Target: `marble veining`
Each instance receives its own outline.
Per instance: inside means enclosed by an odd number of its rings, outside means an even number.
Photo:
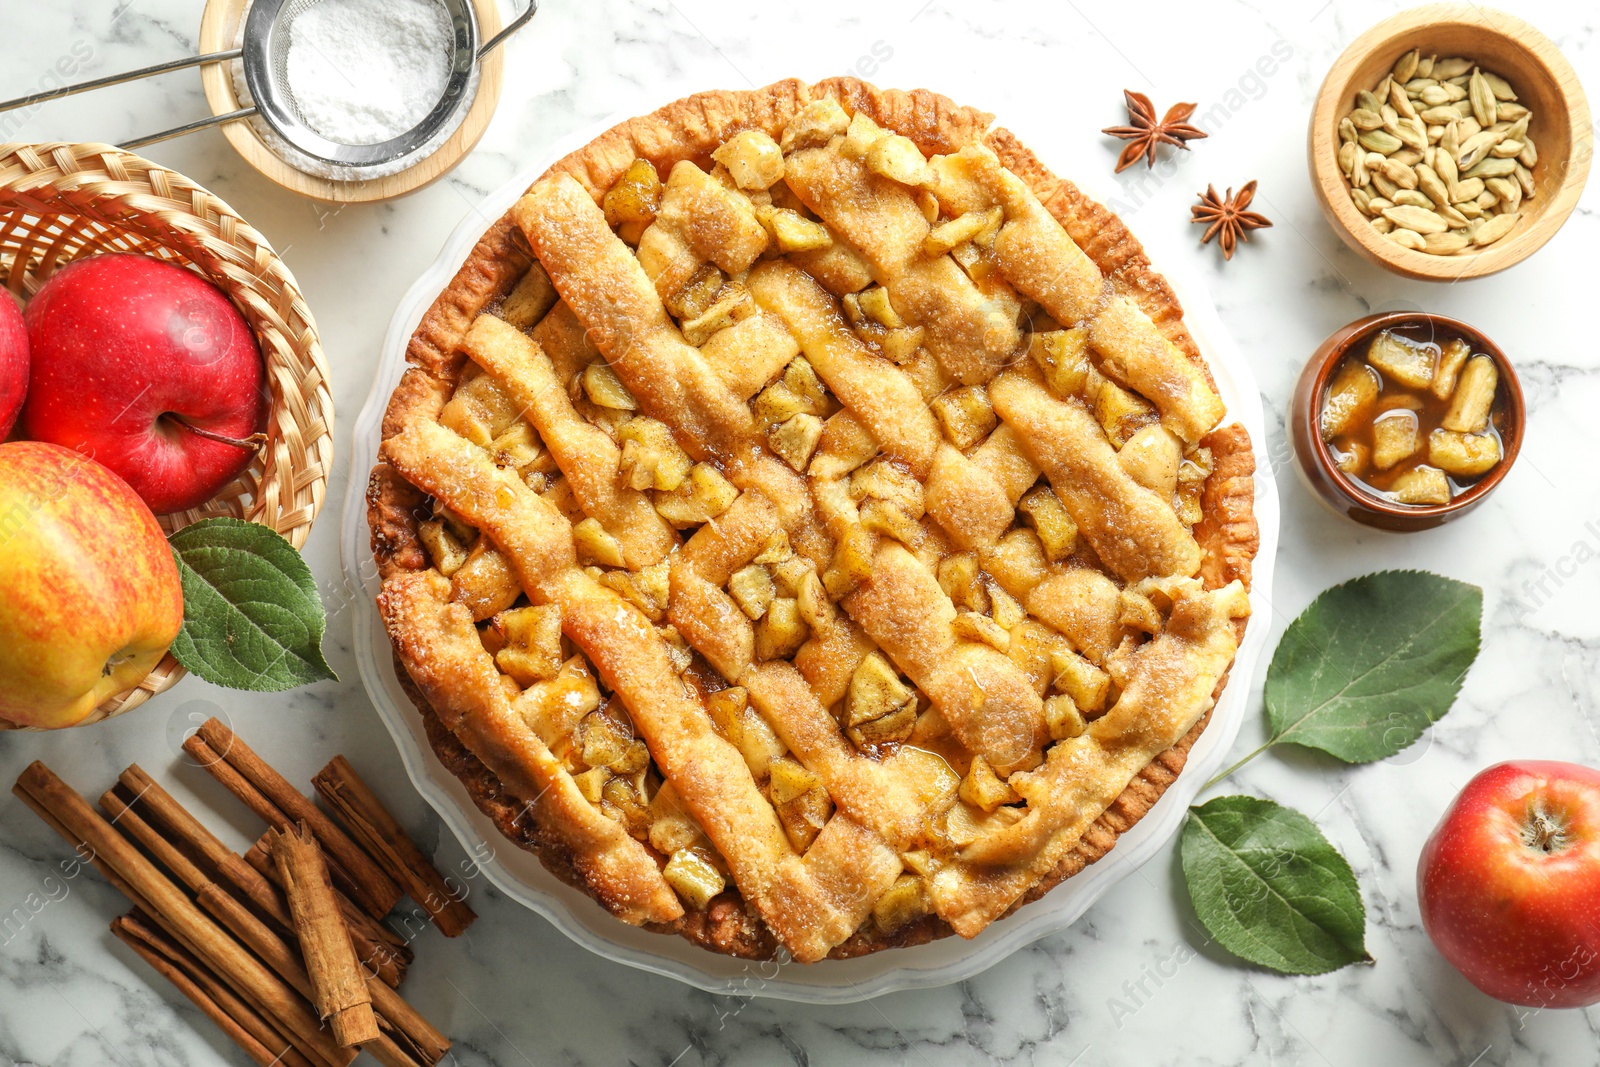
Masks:
[[[1583,1064],[1600,1060],[1600,1011],[1530,1012],[1484,999],[1433,952],[1419,925],[1414,860],[1441,809],[1474,771],[1503,758],[1544,757],[1600,762],[1600,483],[1593,466],[1600,360],[1593,334],[1593,249],[1600,240],[1600,187],[1592,186],[1569,223],[1541,254],[1505,275],[1442,287],[1396,279],[1352,256],[1322,222],[1304,166],[1304,121],[1323,72],[1352,37],[1402,5],[1396,0],[1094,4],[935,0],[737,7],[708,0],[545,0],[532,27],[508,46],[505,97],[480,147],[448,178],[398,203],[336,209],[292,198],[258,176],[213,132],[148,150],[224,197],[282,250],[320,320],[343,424],[330,502],[368,463],[346,448],[394,304],[476,202],[560,137],[621,109],[644,110],[694,90],[854,72],[885,85],[927,86],[994,112],[1055,167],[1113,204],[1162,262],[1180,262],[1204,279],[1262,386],[1270,430],[1257,455],[1280,475],[1284,531],[1269,625],[1277,632],[1326,585],[1381,567],[1429,567],[1484,586],[1485,648],[1456,709],[1412,748],[1383,763],[1352,769],[1306,752],[1272,752],[1249,764],[1225,789],[1273,797],[1311,814],[1354,865],[1366,901],[1371,964],[1316,978],[1286,978],[1240,967],[1208,941],[1186,900],[1172,847],[1132,873],[1078,922],[963,984],[828,1008],[706,994],[596,958],[487,886],[475,892],[481,922],[456,942],[422,931],[406,995],[456,1040],[453,1063],[475,1067],[846,1063],[1164,1065]],[[1532,419],[1521,461],[1490,503],[1464,522],[1406,538],[1358,528],[1327,513],[1300,487],[1283,431],[1284,408],[1303,360],[1326,334],[1361,313],[1420,307],[1466,318],[1493,336],[1518,364]],[[93,871],[72,870],[67,847],[14,799],[0,799],[0,1063],[76,1067],[181,1067],[248,1062],[106,930],[124,903]],[[0,781],[39,757],[94,796],[130,761],[146,766],[239,846],[259,829],[241,806],[183,758],[177,743],[196,718],[221,713],[292,778],[303,782],[335,751],[345,752],[443,866],[468,859],[413,791],[362,689],[351,658],[350,599],[337,566],[336,504],[313,532],[306,553],[330,606],[329,658],[344,680],[277,696],[232,694],[192,679],[137,713],[87,731],[0,737]],[[53,85],[58,63],[83,79],[193,51],[201,5],[192,0],[0,0],[0,97]],[[0,139],[118,140],[204,115],[198,76],[191,71],[0,117]],[[1159,107],[1194,99],[1212,136],[1156,166],[1110,173],[1120,144],[1096,132],[1122,120],[1122,87],[1150,92]],[[1258,207],[1274,220],[1225,265],[1188,224],[1188,205],[1206,184],[1236,187],[1259,178]],[[1593,9],[1543,0],[1516,6],[1560,45],[1592,90],[1600,81]],[[1242,753],[1262,736],[1254,715],[1237,743]]]

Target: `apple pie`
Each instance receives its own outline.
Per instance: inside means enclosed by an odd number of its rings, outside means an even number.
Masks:
[[[616,127],[551,167],[483,237],[410,339],[407,369],[389,404],[367,498],[385,622],[403,682],[439,756],[506,836],[620,919],[741,957],[843,958],[954,934],[969,938],[1106,854],[1176,778],[1221,689],[1245,628],[1256,531],[1251,440],[1227,414],[1171,291],[1119,218],[1052,174],[990,115],[937,96],[836,79],[693,96]]]

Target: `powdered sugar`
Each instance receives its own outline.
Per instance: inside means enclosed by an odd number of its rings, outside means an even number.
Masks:
[[[310,5],[291,22],[285,74],[295,106],[305,124],[327,139],[350,145],[378,143],[400,135],[423,119],[443,96],[449,74],[450,19],[435,0],[321,0]]]

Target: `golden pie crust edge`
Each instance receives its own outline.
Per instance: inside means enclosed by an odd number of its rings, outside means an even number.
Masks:
[[[1210,377],[1210,372],[1183,321],[1182,308],[1164,277],[1154,271],[1142,246],[1117,215],[1050,171],[1010,131],[993,125],[993,116],[926,90],[883,90],[853,78],[832,78],[810,85],[793,78],[752,91],[715,91],[696,94],[619,124],[551,166],[543,176],[566,171],[598,201],[635,158],[647,158],[663,172],[682,159],[708,166],[710,152],[739,130],[760,129],[777,139],[790,118],[812,101],[831,96],[852,112],[862,110],[882,127],[912,139],[925,154],[951,153],[974,141],[987,145],[1033,192],[1118,291],[1131,297],[1171,342]],[[503,300],[534,260],[509,212],[489,226],[449,284],[428,308],[407,346],[407,369],[385,412],[381,433],[385,440],[435,409],[441,383],[453,387],[466,361],[458,347],[475,317]],[[1239,579],[1248,588],[1260,536],[1253,512],[1255,464],[1249,434],[1232,423],[1210,432],[1204,443],[1212,449],[1214,468],[1203,489],[1203,519],[1193,530],[1204,556],[1200,576],[1208,589]],[[519,802],[445,726],[396,658],[396,675],[422,718],[433,751],[505,837],[536,855],[549,872],[609,906],[574,868],[569,851],[526,816],[527,805]],[[1180,741],[1146,765],[1055,868],[1006,913],[1034,900],[1110,852],[1118,838],[1149,811],[1182,770],[1192,746],[1211,719],[1210,710]],[[415,536],[425,497],[381,460],[371,471],[367,494],[368,516],[379,577],[429,568],[429,558]],[[772,959],[779,946],[733,889],[674,923],[647,927],[724,954],[753,959]],[[828,958],[848,958],[948,937],[953,931],[936,916],[926,916],[885,936],[869,923],[831,951]],[[1213,695],[1219,697],[1229,678],[1224,672]]]

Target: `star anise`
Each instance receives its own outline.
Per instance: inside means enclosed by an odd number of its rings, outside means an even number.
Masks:
[[[1101,132],[1130,142],[1121,153],[1114,171],[1119,173],[1136,162],[1142,156],[1146,157],[1147,167],[1153,167],[1158,145],[1164,143],[1188,150],[1187,140],[1207,138],[1207,133],[1186,122],[1198,106],[1192,102],[1173,105],[1158,122],[1152,101],[1142,93],[1124,89],[1125,99],[1131,125],[1106,128]]]
[[[1252,180],[1241,188],[1236,197],[1230,186],[1225,196],[1219,197],[1210,183],[1205,193],[1200,195],[1201,204],[1191,207],[1192,223],[1210,223],[1201,240],[1202,244],[1207,243],[1216,235],[1225,260],[1230,260],[1238,241],[1248,241],[1248,230],[1272,227],[1272,222],[1259,213],[1246,210],[1253,199],[1257,182]]]

